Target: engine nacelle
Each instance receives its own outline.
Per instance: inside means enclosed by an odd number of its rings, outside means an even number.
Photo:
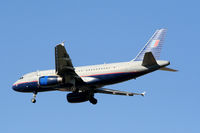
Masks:
[[[43,76],[39,78],[39,85],[45,87],[54,86],[58,85],[62,83],[62,78],[58,76]]]
[[[85,92],[82,92],[78,93],[71,93],[67,94],[67,99],[69,103],[78,103],[85,102],[89,100],[89,94]]]

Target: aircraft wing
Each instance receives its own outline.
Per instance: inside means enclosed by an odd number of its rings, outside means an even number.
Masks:
[[[110,89],[104,88],[99,88],[94,90],[96,91],[94,92],[99,93],[109,94],[116,95],[121,95],[130,96],[139,95],[144,96],[145,94],[145,92],[141,93],[135,93],[122,91]]]
[[[71,60],[70,57],[67,52],[64,46],[64,43],[60,43],[62,44],[58,44],[55,48],[55,61],[56,73],[62,77],[64,77],[65,81],[65,83],[76,82],[74,81],[84,82],[76,73]]]

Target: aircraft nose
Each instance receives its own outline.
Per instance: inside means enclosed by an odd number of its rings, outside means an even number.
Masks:
[[[12,86],[12,89],[16,91],[16,85],[14,83]]]
[[[19,90],[16,83],[15,83],[12,85],[12,89],[15,91],[19,91]]]

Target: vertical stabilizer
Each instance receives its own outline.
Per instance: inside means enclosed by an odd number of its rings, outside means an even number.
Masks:
[[[166,29],[158,29],[160,30],[156,30],[156,31],[150,39],[146,44],[145,46],[136,57],[136,58],[131,61],[142,61],[146,52],[152,52],[152,53],[156,60],[158,60],[159,59],[161,50],[163,45],[164,39],[166,33]]]

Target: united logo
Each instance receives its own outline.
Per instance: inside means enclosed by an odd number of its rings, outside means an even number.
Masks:
[[[156,47],[157,47],[160,41],[161,40],[153,40],[151,44],[151,47],[155,48]]]

